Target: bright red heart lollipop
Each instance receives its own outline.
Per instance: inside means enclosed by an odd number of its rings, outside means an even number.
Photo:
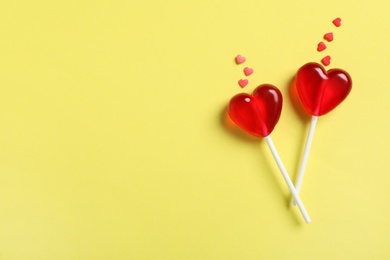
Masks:
[[[251,134],[260,137],[267,137],[273,130],[280,117],[283,101],[281,92],[275,86],[268,84],[263,84],[255,89],[252,95],[250,95],[243,93],[234,96],[231,100],[228,107],[228,113],[231,119],[241,128]]]
[[[315,128],[317,123],[318,116],[321,116],[329,112],[339,105],[348,95],[350,93],[352,86],[352,79],[346,71],[339,69],[333,69],[326,71],[319,63],[307,63],[298,70],[295,80],[295,85],[300,100],[307,112],[312,115],[311,123],[305,146],[304,152],[301,163],[295,187],[298,192],[300,191],[307,162]]]
[[[307,63],[298,70],[295,80],[295,85],[297,89],[298,95],[306,111],[311,115],[320,116],[329,112],[337,106],[347,97],[351,90],[352,86],[352,80],[348,73],[340,69],[331,69],[327,73],[324,67],[317,63]]]
[[[306,223],[310,223],[310,218],[306,211],[304,206],[300,199],[296,190],[278,154],[270,136],[270,134],[273,130],[280,117],[283,101],[281,92],[275,86],[268,84],[264,84],[257,87],[251,96],[244,93],[234,96],[231,100],[228,107],[228,113],[231,119],[241,128],[251,134],[260,137],[265,137],[266,141],[281,172],[285,181],[289,188],[295,201],[296,201],[300,211],[306,222]]]

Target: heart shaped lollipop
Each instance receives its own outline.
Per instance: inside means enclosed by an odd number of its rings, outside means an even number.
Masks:
[[[228,107],[228,113],[231,119],[241,128],[249,133],[258,137],[264,137],[283,176],[283,177],[291,192],[293,197],[297,204],[302,215],[307,223],[311,221],[286,170],[278,154],[270,136],[270,134],[273,130],[280,117],[283,101],[281,92],[275,86],[268,84],[264,84],[257,87],[251,95],[243,93],[234,96],[231,100]]]
[[[346,71],[339,69],[333,69],[326,71],[319,63],[307,63],[298,70],[295,80],[295,85],[300,101],[307,112],[312,115],[310,127],[306,142],[303,156],[298,174],[297,181],[295,186],[297,191],[299,192],[301,187],[310,149],[318,117],[326,114],[331,111],[341,103],[347,97],[351,90],[352,86],[352,81],[350,76]]]
[[[327,72],[319,63],[307,63],[298,70],[295,80],[297,91],[300,99],[306,111],[311,115],[320,116],[329,112],[337,106],[347,97],[351,90],[352,86],[352,81],[348,73],[340,69],[332,69]]]
[[[241,128],[251,134],[260,137],[267,137],[273,130],[280,117],[283,101],[281,92],[274,86],[267,84],[263,84],[255,89],[252,95],[242,93],[233,97],[230,102],[228,108],[228,113],[231,119]]]

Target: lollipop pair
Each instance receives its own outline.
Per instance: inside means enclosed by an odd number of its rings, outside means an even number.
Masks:
[[[324,115],[332,110],[346,98],[350,91],[352,86],[352,82],[348,73],[340,69],[332,69],[327,72],[319,63],[307,63],[298,70],[295,80],[295,86],[300,100],[303,106],[308,113],[312,115],[312,119],[303,157],[298,176],[295,188],[279,156],[270,136],[274,128],[280,117],[283,101],[282,94],[275,86],[268,84],[264,84],[257,87],[254,91],[252,95],[242,93],[235,96],[231,99],[228,108],[228,113],[230,117],[240,128],[253,135],[265,138],[275,160],[292,195],[294,201],[297,205],[306,223],[310,223],[311,220],[299,196],[299,191],[301,186],[311,144],[318,116]]]

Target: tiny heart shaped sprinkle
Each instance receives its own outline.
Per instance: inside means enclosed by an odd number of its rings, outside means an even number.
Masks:
[[[320,42],[318,45],[317,50],[320,52],[326,49],[327,47],[324,42]]]
[[[246,60],[246,58],[240,55],[237,55],[236,58],[236,62],[237,64],[241,64],[245,62]]]
[[[330,63],[331,57],[329,56],[325,56],[321,61],[323,64],[323,65],[327,66],[331,64]]]
[[[329,42],[333,41],[333,34],[331,31],[330,33],[326,33],[324,36],[324,40],[325,39]]]
[[[254,90],[252,95],[244,93],[235,95],[230,101],[228,108],[228,115],[239,127],[249,133],[258,137],[267,137],[273,130],[280,117],[283,101],[281,91],[274,86],[269,84],[264,84],[259,86]]]
[[[254,72],[252,68],[246,67],[244,69],[244,73],[247,77],[248,76],[250,75]]]
[[[300,100],[306,111],[311,115],[320,116],[329,112],[339,105],[348,95],[350,93],[352,86],[352,81],[350,76],[346,71],[339,69],[331,69],[327,72],[319,63],[307,63],[298,70],[295,79],[295,86]]]
[[[246,79],[240,79],[238,82],[238,84],[241,85],[239,86],[243,88],[248,84],[248,80]]]
[[[341,25],[341,18],[337,17],[339,18],[337,18],[332,21],[333,23],[336,27],[340,27]]]

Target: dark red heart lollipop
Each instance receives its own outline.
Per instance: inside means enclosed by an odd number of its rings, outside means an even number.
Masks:
[[[252,95],[246,94],[244,93],[238,94],[231,99],[228,108],[228,113],[231,119],[241,128],[251,134],[260,137],[267,137],[273,130],[280,117],[283,101],[281,92],[275,86],[268,84],[264,84],[257,87],[254,91]]]
[[[297,204],[307,224],[311,222],[310,218],[281,160],[272,141],[270,134],[273,130],[280,117],[283,101],[281,92],[275,86],[268,84],[264,84],[257,87],[254,91],[252,95],[242,93],[235,96],[231,99],[228,108],[228,113],[231,119],[241,128],[251,134],[260,137],[264,137],[285,180],[291,192],[293,197]]]
[[[312,117],[309,132],[307,138],[303,155],[295,187],[298,193],[299,193],[302,183],[310,149],[313,138],[318,116],[321,116],[331,111],[343,101],[347,97],[351,90],[352,86],[352,79],[346,71],[339,69],[333,69],[326,71],[319,63],[307,63],[299,69],[295,78],[295,86],[299,97],[305,109]]]
[[[347,97],[351,90],[352,86],[352,79],[346,71],[339,69],[331,69],[327,72],[320,64],[312,62],[314,63],[307,63],[298,70],[295,80],[295,85],[300,99],[306,111],[310,114],[316,116],[321,116],[331,111],[343,101]]]

